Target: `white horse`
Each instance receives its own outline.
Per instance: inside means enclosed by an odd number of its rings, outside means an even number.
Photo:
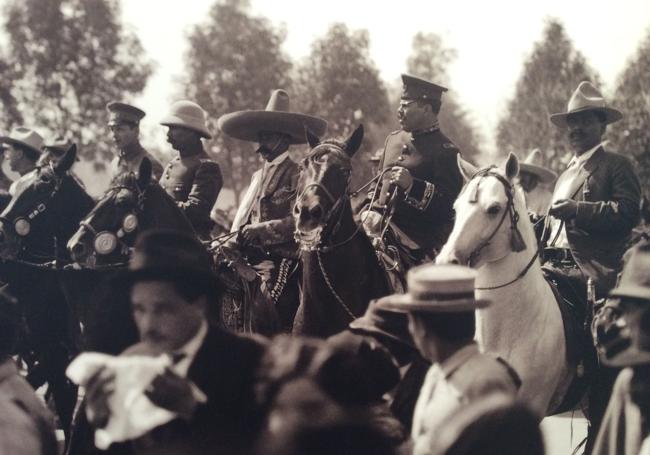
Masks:
[[[476,285],[477,297],[492,300],[491,306],[477,312],[477,329],[476,338],[482,350],[496,354],[508,361],[523,380],[519,396],[543,417],[556,409],[562,401],[576,369],[568,365],[562,317],[552,290],[543,275],[537,253],[537,242],[532,225],[528,218],[523,191],[513,183],[519,172],[519,162],[513,153],[499,166],[478,171],[474,166],[459,157],[457,162],[467,183],[455,203],[456,219],[452,233],[435,261],[468,264],[478,270]]]

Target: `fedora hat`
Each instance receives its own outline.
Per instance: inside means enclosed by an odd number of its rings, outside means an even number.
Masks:
[[[237,139],[253,142],[259,142],[259,132],[272,132],[290,135],[292,144],[301,144],[307,141],[305,133],[306,128],[316,135],[320,137],[324,134],[327,128],[327,123],[324,119],[300,113],[290,112],[290,99],[286,91],[278,89],[273,91],[267,104],[265,110],[250,110],[238,111],[223,115],[219,118],[217,124],[220,130],[227,135]]]
[[[61,137],[57,137],[54,141],[47,143],[43,144],[43,150],[47,150],[51,152],[57,156],[61,156],[66,153],[73,144],[72,142],[65,139]]]
[[[189,283],[198,288],[204,289],[209,296],[216,297],[221,294],[222,286],[212,269],[212,258],[201,243],[194,237],[178,231],[163,229],[156,229],[143,232],[136,240],[133,253],[128,269],[116,278],[116,284],[130,288],[137,281],[158,280]]]
[[[624,367],[645,364],[650,364],[650,305],[634,305],[633,308],[628,308],[626,312],[618,319],[617,325],[620,330],[616,340],[605,346],[604,353],[602,360],[605,365],[612,367]]]
[[[404,294],[395,294],[378,299],[377,305],[381,308],[403,313],[416,312],[435,312],[444,313],[470,311],[487,307],[490,303],[489,299],[475,299],[474,285],[477,272],[469,267],[451,264],[427,264],[410,269],[407,275],[407,286],[408,292]]]
[[[568,116],[575,113],[587,111],[596,111],[600,112],[604,115],[606,124],[614,123],[622,118],[622,113],[614,108],[608,107],[601,93],[591,82],[583,81],[579,85],[571,97],[568,104],[566,113],[557,113],[550,116],[551,122],[560,127],[564,127],[567,125],[566,121]]]
[[[14,127],[8,136],[0,136],[0,142],[4,143],[17,145],[25,147],[40,156],[42,152],[43,140],[42,136],[32,129],[20,126],[22,127]]]
[[[534,148],[524,160],[520,162],[520,172],[527,172],[535,175],[544,183],[551,183],[557,178],[557,174],[553,171],[543,166],[542,154],[539,148]]]
[[[349,330],[356,334],[376,336],[382,336],[412,348],[416,348],[408,329],[408,320],[405,314],[398,313],[381,308],[378,304],[377,299],[370,302],[363,316],[352,321],[349,325]]]
[[[211,134],[208,130],[206,124],[206,115],[204,110],[197,104],[191,101],[185,100],[180,100],[171,105],[169,113],[160,122],[161,125],[168,126],[178,126],[190,129],[199,133],[204,137],[208,139],[212,138]]]
[[[650,244],[643,244],[631,250],[631,253],[623,269],[619,283],[609,294],[613,297],[623,297],[650,300]]]

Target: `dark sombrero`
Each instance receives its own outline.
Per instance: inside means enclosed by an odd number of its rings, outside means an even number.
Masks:
[[[219,129],[228,136],[245,141],[259,142],[259,132],[270,132],[283,133],[290,136],[292,144],[306,143],[305,131],[307,127],[311,132],[320,137],[326,132],[327,123],[324,119],[300,113],[290,112],[290,102],[288,93],[283,90],[275,90],[271,95],[265,110],[250,110],[238,111],[221,116],[217,123]]]

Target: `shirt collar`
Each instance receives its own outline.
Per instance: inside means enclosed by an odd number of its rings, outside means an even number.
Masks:
[[[584,153],[579,156],[575,155],[572,158],[567,167],[568,168],[575,164],[582,165],[588,161],[598,149],[602,146],[602,142],[591,149]]]
[[[446,378],[448,377],[471,357],[479,352],[477,343],[473,341],[471,343],[465,346],[440,363],[440,367]]]
[[[270,162],[266,162],[265,165],[268,166],[276,166],[285,160],[289,155],[288,149],[287,151],[286,151],[282,153]]]
[[[173,354],[182,354],[184,359],[188,359],[190,364],[196,355],[202,344],[207,334],[208,330],[208,326],[206,321],[202,321],[200,326],[195,335],[184,345],[180,349],[176,350]]]

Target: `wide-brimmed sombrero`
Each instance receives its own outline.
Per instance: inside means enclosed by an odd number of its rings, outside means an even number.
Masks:
[[[470,311],[487,307],[491,302],[486,299],[476,299],[474,288],[476,271],[468,267],[451,264],[428,264],[412,268],[407,275],[407,284],[408,294],[395,294],[384,297],[377,301],[377,307],[404,313],[415,312],[437,312],[444,313]]]
[[[622,113],[616,109],[609,107],[600,91],[590,82],[583,80],[579,85],[571,97],[567,107],[567,112],[552,114],[550,117],[551,122],[560,127],[566,127],[566,121],[568,116],[575,113],[586,111],[599,111],[604,117],[606,124],[614,123],[622,118]]]
[[[300,113],[290,112],[290,102],[288,93],[283,90],[274,90],[268,102],[265,110],[250,110],[238,111],[223,115],[218,120],[217,124],[219,129],[228,136],[245,141],[259,142],[259,132],[270,132],[283,133],[290,136],[292,144],[306,143],[305,131],[307,127],[311,132],[320,137],[326,132],[327,123],[324,119]]]
[[[543,166],[542,155],[540,149],[536,148],[529,153],[529,154],[524,160],[520,162],[520,172],[527,172],[536,175],[542,183],[551,183],[557,178],[557,174],[553,171]]]

